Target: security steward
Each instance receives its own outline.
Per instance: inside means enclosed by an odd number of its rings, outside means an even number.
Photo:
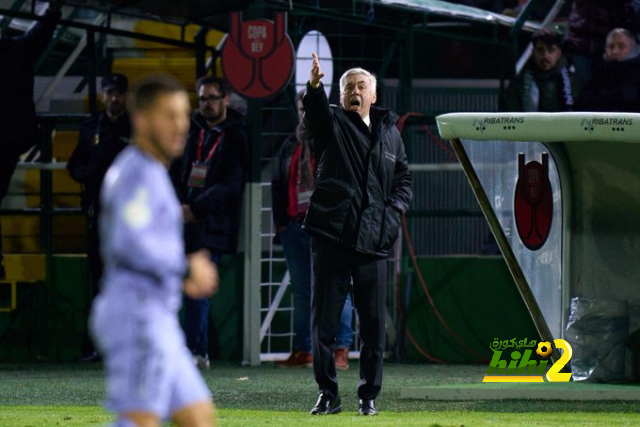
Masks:
[[[100,257],[99,250],[100,246],[98,224],[100,209],[100,189],[106,172],[118,154],[128,145],[131,132],[131,125],[126,109],[126,100],[128,85],[128,78],[121,74],[110,74],[103,77],[101,81],[101,100],[105,110],[82,124],[77,145],[71,156],[67,166],[72,178],[82,186],[81,200],[83,212],[86,214],[88,231],[87,236],[87,248],[91,277],[91,293],[93,298],[98,291],[98,283],[102,274],[103,264]],[[86,343],[87,351],[80,361],[93,361],[98,359],[98,354],[90,343]]]

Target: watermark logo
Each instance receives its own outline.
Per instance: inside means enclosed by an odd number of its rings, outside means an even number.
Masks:
[[[494,353],[485,376],[482,382],[544,382],[543,374],[548,364],[547,358],[552,354],[553,349],[550,342],[538,342],[534,340],[528,342],[527,338],[519,341],[515,339],[500,341],[496,338],[491,346]],[[572,349],[569,343],[562,339],[555,339],[553,343],[557,349],[563,350],[563,354],[549,369],[545,375],[548,382],[568,382],[573,374],[560,372],[572,357]],[[510,354],[510,360],[502,358],[503,351],[508,348],[515,349]],[[533,347],[541,360],[537,360],[533,354]],[[522,353],[518,350],[524,349]]]

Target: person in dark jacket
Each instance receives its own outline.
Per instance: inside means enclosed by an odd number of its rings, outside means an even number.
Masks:
[[[296,131],[285,140],[278,153],[272,179],[272,197],[273,217],[276,228],[276,237],[282,245],[290,277],[294,301],[293,324],[294,335],[291,354],[286,360],[277,362],[277,366],[286,368],[295,367],[312,367],[310,322],[311,318],[311,253],[310,236],[302,230],[301,225],[306,213],[315,181],[315,160],[313,154],[313,142],[303,122],[304,110],[302,102],[304,91],[299,91],[295,100],[299,121]],[[353,340],[352,319],[352,302],[349,295],[345,302],[340,318],[336,336],[335,365],[337,369],[345,370],[349,368],[349,349]]]
[[[53,33],[60,18],[64,0],[51,1],[42,21],[41,19],[32,29],[23,35],[15,37],[9,37],[0,31],[0,116],[1,120],[0,125],[0,205],[7,194],[11,178],[19,160],[19,156],[29,150],[38,141],[38,127],[34,102],[34,68],[37,61],[52,38]],[[0,279],[5,277],[5,270],[3,265],[2,234],[0,225]]]
[[[197,81],[196,86],[200,109],[193,116],[186,149],[180,162],[173,169],[174,179],[182,205],[185,224],[185,243],[189,253],[205,248],[211,252],[213,261],[218,265],[222,255],[234,253],[237,249],[242,198],[248,171],[248,137],[241,114],[228,107],[231,90],[226,80],[213,76],[204,76]],[[209,369],[208,317],[209,313],[209,299],[195,300],[187,297],[185,301],[185,330],[187,345],[192,352],[199,368]]]
[[[629,28],[633,33],[639,30],[634,11],[637,7],[637,0],[573,0],[571,4],[571,12],[569,16],[567,29],[563,43],[563,51],[574,66],[581,81],[586,82],[592,79],[593,75],[594,62],[600,59],[604,52],[604,44],[607,34],[613,29],[619,27]]]
[[[323,76],[318,57],[314,52],[310,78],[304,99],[305,123],[313,136],[315,156],[318,161],[316,183],[303,226],[304,230],[312,236],[313,293],[312,298],[312,331],[314,375],[320,391],[316,405],[311,409],[310,414],[332,414],[342,411],[334,360],[335,335],[339,317],[352,281],[353,302],[359,319],[359,335],[362,343],[360,357],[359,413],[363,415],[377,414],[374,402],[381,389],[384,351],[387,283],[387,256],[397,238],[402,214],[408,209],[412,194],[407,160],[401,136],[395,125],[398,118],[394,112],[371,106],[376,100],[376,80],[372,74],[361,68],[349,69],[340,78],[341,106],[330,106],[321,81]]]
[[[511,81],[507,93],[505,111],[522,112],[547,112],[570,111],[574,109],[575,100],[580,85],[578,80],[568,66],[562,54],[561,45],[562,38],[555,30],[544,29],[536,32],[532,37],[532,52],[530,60],[522,72]]]
[[[622,112],[640,112],[640,49],[633,34],[625,29],[619,28],[611,31],[607,37],[605,51],[602,60],[598,61],[594,71],[593,79],[587,84],[578,99],[577,108],[581,111]]]
[[[100,242],[98,225],[100,209],[100,191],[104,177],[108,169],[120,152],[128,145],[131,133],[131,125],[126,109],[126,97],[128,85],[128,79],[123,74],[110,74],[102,78],[101,85],[101,97],[105,110],[96,116],[83,123],[80,130],[78,143],[69,160],[67,167],[72,178],[82,186],[82,207],[87,219],[87,250],[91,276],[92,296],[97,295],[99,282],[102,275],[103,265],[99,252]],[[93,361],[98,359],[98,355],[92,345],[87,344],[86,355],[80,361]]]

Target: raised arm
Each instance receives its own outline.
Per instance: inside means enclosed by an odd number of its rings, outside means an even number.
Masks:
[[[317,54],[313,52],[312,56],[313,57],[309,81],[307,85],[307,91],[303,99],[305,111],[304,121],[305,125],[310,132],[314,140],[314,149],[317,160],[320,158],[329,141],[333,140],[333,116],[321,79],[324,77]]]
[[[317,89],[321,83],[321,79],[324,77],[319,60],[319,58],[315,52],[312,55],[312,64],[309,82],[312,88]]]

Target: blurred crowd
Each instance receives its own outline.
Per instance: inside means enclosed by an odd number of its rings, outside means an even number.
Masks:
[[[530,59],[522,71],[512,79],[507,92],[505,111],[546,112],[570,111],[640,112],[640,52],[637,41],[639,22],[640,2],[625,0],[591,0],[587,1],[575,0],[572,4],[564,36],[551,29],[543,29],[533,34],[531,42],[532,51]]]

